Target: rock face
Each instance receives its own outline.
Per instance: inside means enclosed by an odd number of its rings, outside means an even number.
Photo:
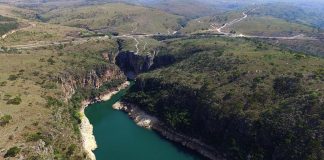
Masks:
[[[152,126],[152,129],[156,131],[162,135],[164,137],[169,140],[173,141],[182,145],[187,148],[191,149],[197,152],[207,158],[213,160],[225,160],[219,152],[214,148],[210,146],[205,144],[197,139],[181,134],[167,127],[162,123],[157,123]]]
[[[158,122],[157,118],[154,117],[147,114],[138,107],[134,105],[128,104],[118,102],[112,106],[114,110],[115,109],[118,110],[122,110],[128,113],[129,115],[135,122],[138,126],[143,127],[149,129],[151,129],[153,125],[158,123]]]
[[[108,65],[103,65],[95,67],[95,68],[88,71],[84,71],[80,73],[72,73],[68,71],[64,71],[59,78],[59,82],[65,95],[66,100],[70,99],[75,92],[75,91],[78,87],[83,88],[98,88],[106,82],[108,82],[114,79],[125,79],[126,81],[126,78],[121,70],[116,66],[107,64]]]
[[[159,68],[165,66],[169,65],[175,62],[177,60],[171,55],[139,55],[129,51],[124,51],[119,53],[115,60],[115,62],[125,74],[128,78],[133,79],[135,79],[138,74],[141,73],[146,72],[150,70]]]
[[[123,52],[120,52],[116,58],[116,63],[125,74],[128,78],[133,79],[140,73],[145,72],[149,70],[153,64],[154,56],[148,55],[138,55],[133,52],[127,51]]]

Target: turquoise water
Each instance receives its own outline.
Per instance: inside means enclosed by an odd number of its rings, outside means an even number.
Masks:
[[[129,118],[127,114],[121,111],[112,110],[112,105],[121,99],[127,90],[123,90],[111,98],[111,100],[105,102],[93,104],[86,108],[85,113],[94,128],[94,133],[98,147],[94,152],[96,156],[97,160],[199,160],[198,156],[185,149],[174,144],[162,138],[156,133],[138,126]]]

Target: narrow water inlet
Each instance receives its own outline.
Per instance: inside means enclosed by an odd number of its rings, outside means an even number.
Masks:
[[[129,118],[127,114],[121,111],[115,110],[111,106],[121,99],[126,93],[127,89],[120,91],[109,100],[104,102],[93,104],[87,107],[85,111],[85,114],[88,118],[93,126],[94,132],[98,147],[94,152],[96,156],[97,160],[127,160],[131,159],[150,160],[194,160],[201,158],[183,147],[177,146],[171,142],[162,138],[156,133],[150,130],[137,126],[133,120]]]

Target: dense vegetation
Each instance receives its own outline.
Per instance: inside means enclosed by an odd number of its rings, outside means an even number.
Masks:
[[[164,53],[175,57],[175,63],[168,67],[143,74],[137,78],[135,85],[125,98],[124,101],[136,104],[148,112],[158,117],[170,127],[180,132],[197,138],[213,146],[226,154],[228,159],[323,159],[324,126],[323,97],[324,91],[321,89],[324,85],[322,77],[323,59],[295,54],[255,41],[217,38],[208,38],[206,39],[185,39],[180,41],[168,42],[168,47]]]

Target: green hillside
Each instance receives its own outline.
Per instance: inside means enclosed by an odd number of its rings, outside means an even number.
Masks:
[[[166,42],[166,48],[157,58],[167,56],[174,60],[172,65],[140,75],[136,80],[136,84],[123,101],[135,104],[149,113],[158,117],[170,127],[182,133],[199,139],[213,146],[225,154],[228,159],[271,159],[275,158],[282,159],[321,159],[323,155],[324,115],[323,111],[324,77],[323,69],[324,59],[291,53],[284,50],[255,41],[241,39],[221,38],[191,38],[175,41]]]

